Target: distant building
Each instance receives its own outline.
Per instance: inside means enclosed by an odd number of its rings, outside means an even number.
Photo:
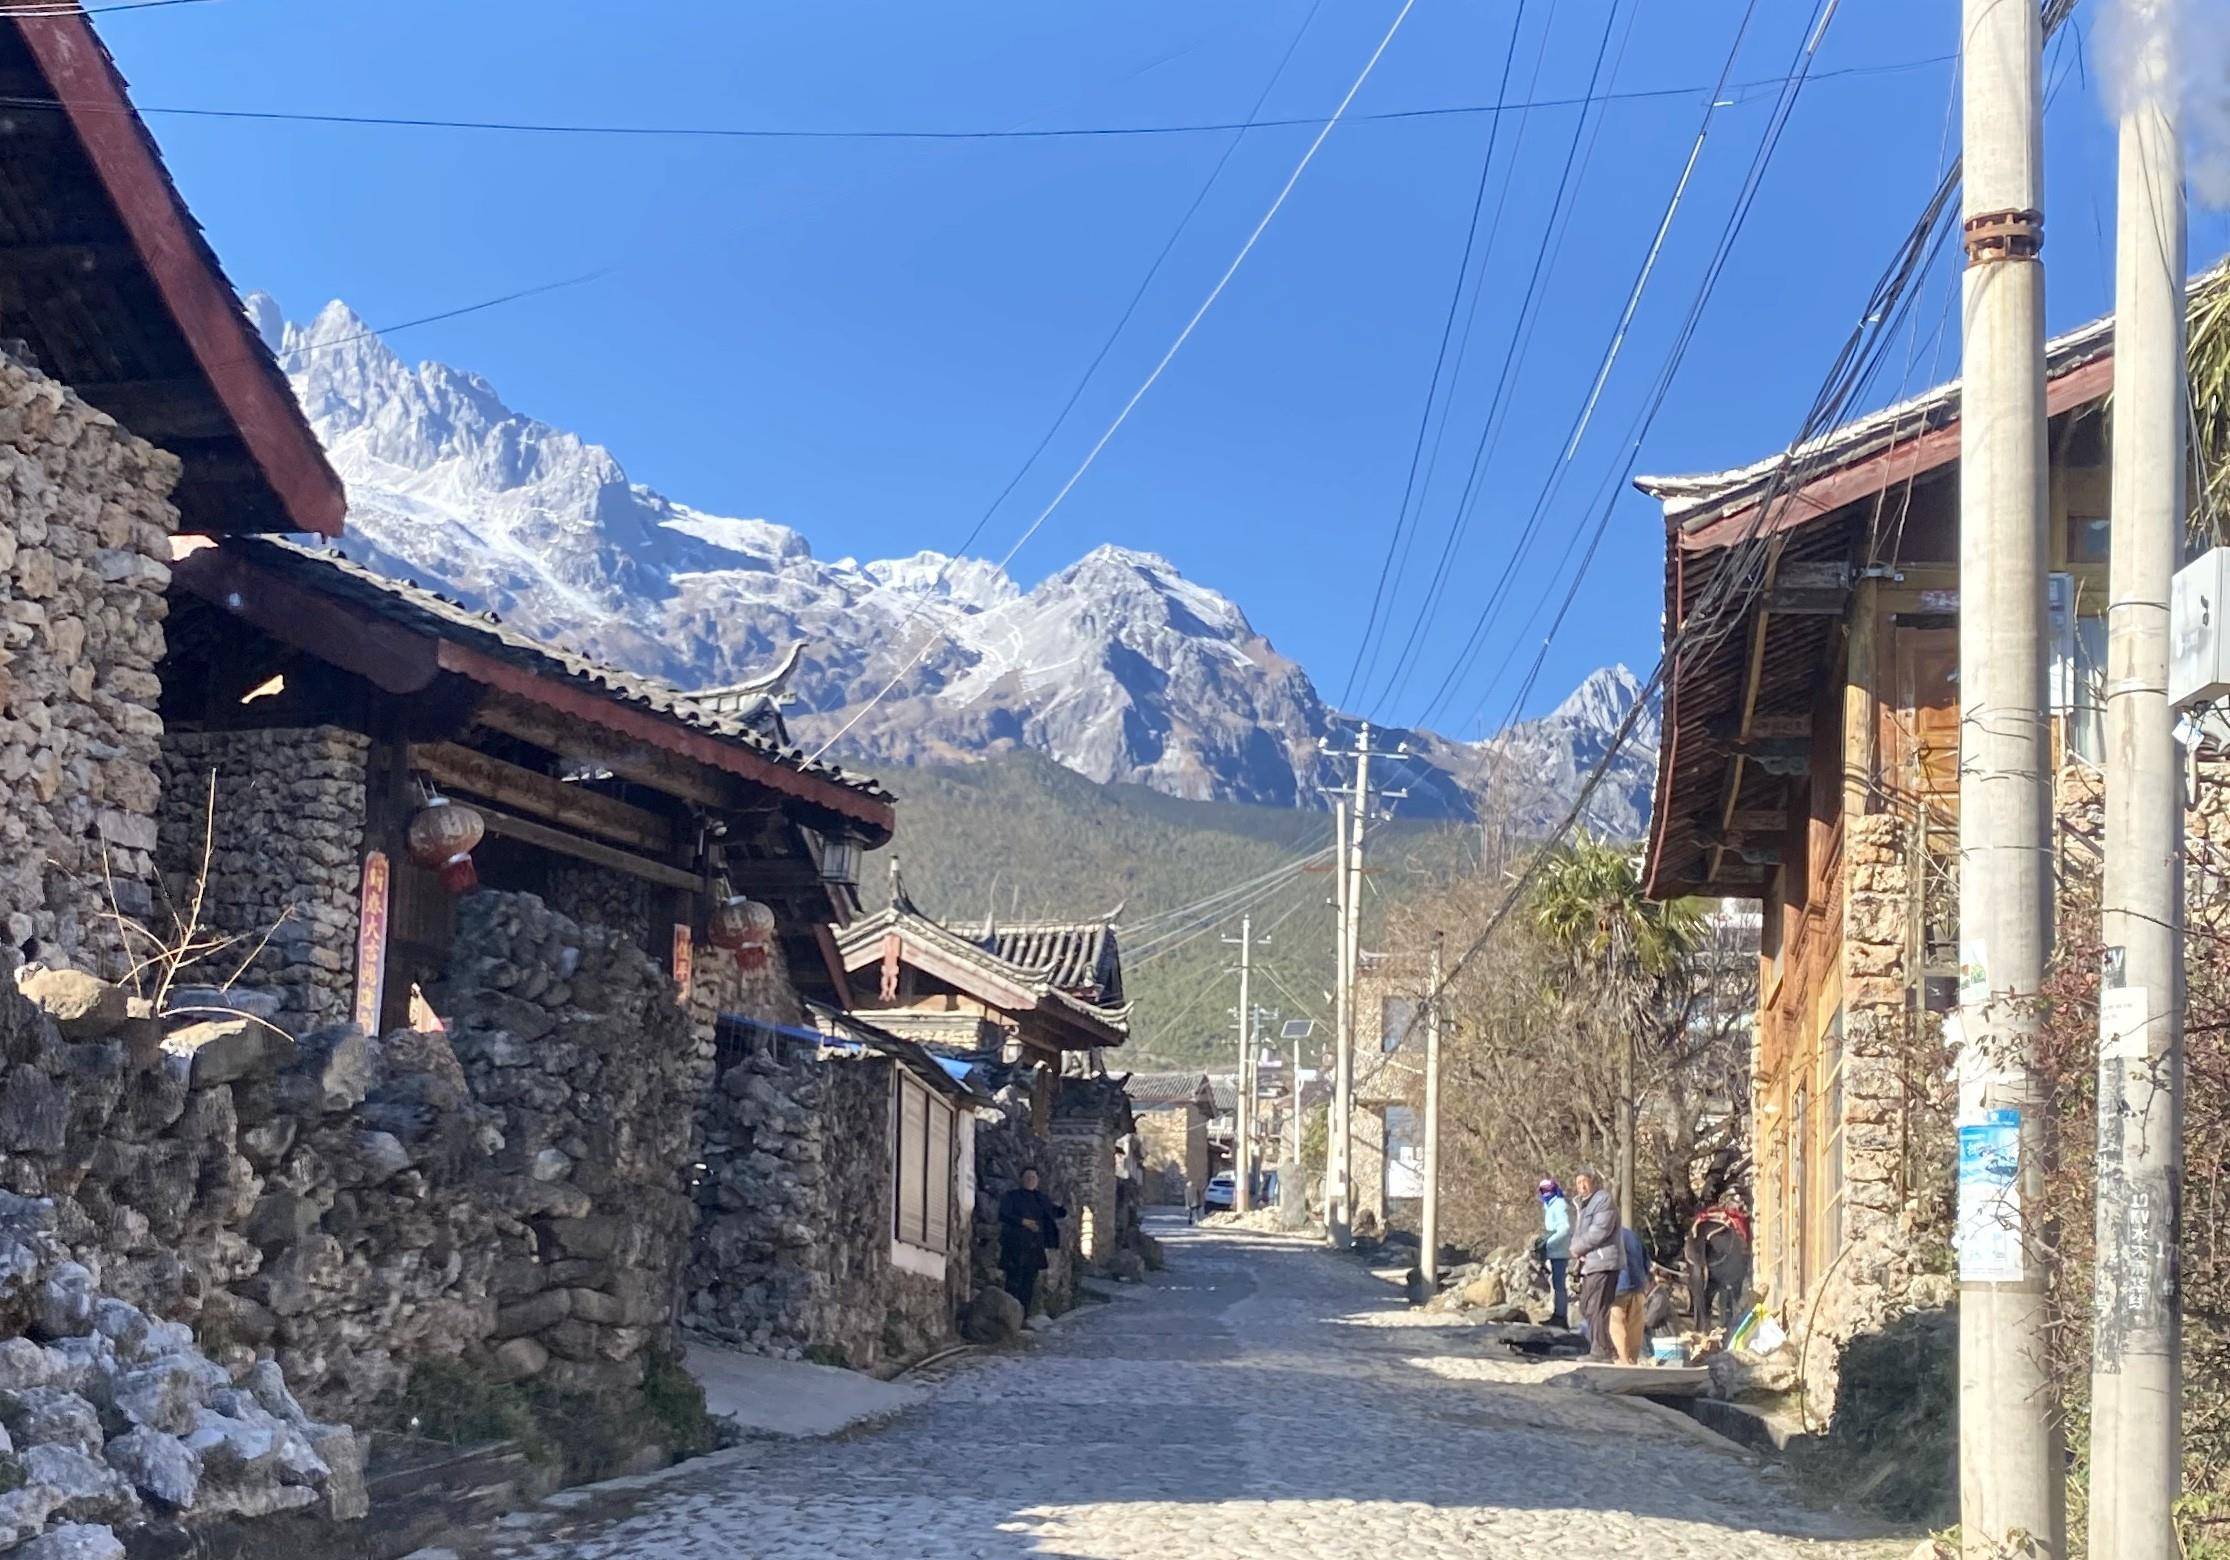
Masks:
[[[1183,1206],[1198,1199],[1211,1173],[1208,1125],[1214,1110],[1213,1092],[1206,1074],[1198,1072],[1158,1072],[1133,1074],[1126,1082],[1141,1142],[1144,1200],[1151,1206]]]

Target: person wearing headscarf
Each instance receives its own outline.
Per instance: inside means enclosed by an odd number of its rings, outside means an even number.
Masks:
[[[1549,1270],[1554,1307],[1550,1325],[1562,1328],[1568,1324],[1568,1277],[1572,1220],[1570,1202],[1554,1177],[1544,1177],[1536,1188],[1542,1205],[1543,1233],[1540,1242],[1541,1251]]]

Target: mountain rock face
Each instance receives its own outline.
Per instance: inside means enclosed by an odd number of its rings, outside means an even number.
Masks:
[[[711,516],[631,481],[609,450],[510,409],[483,378],[436,363],[406,364],[345,304],[331,303],[306,325],[289,322],[269,295],[253,294],[245,306],[278,357],[350,493],[346,550],[388,573],[420,581],[554,642],[687,687],[718,687],[768,669],[792,644],[804,644],[791,726],[810,748],[827,741],[867,763],[943,763],[1014,748],[1036,749],[1093,780],[1137,782],[1178,797],[1314,807],[1334,768],[1321,755],[1335,719],[1304,671],[1276,651],[1229,598],[1187,580],[1162,556],[1103,545],[1025,592],[994,563],[928,552],[883,561],[819,560],[799,533],[767,520]],[[1393,783],[1410,786],[1408,812],[1468,817],[1483,786],[1497,786],[1506,812],[1527,828],[1559,820],[1639,691],[1622,666],[1595,673],[1556,711],[1483,746],[1417,733]],[[1592,803],[1590,821],[1607,833],[1637,834],[1646,816],[1657,732],[1650,715]]]

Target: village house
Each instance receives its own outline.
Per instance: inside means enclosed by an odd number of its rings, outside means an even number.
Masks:
[[[1214,1109],[1214,1096],[1207,1074],[1196,1072],[1145,1072],[1130,1074],[1126,1085],[1142,1143],[1144,1195],[1148,1205],[1179,1207],[1198,1204],[1211,1173],[1208,1128]]]
[[[1130,1101],[1119,1086],[1106,1088],[1104,1054],[1128,1040],[1130,1007],[1123,993],[1119,946],[1113,916],[1082,922],[986,924],[960,930],[934,919],[912,901],[894,865],[892,904],[851,924],[836,939],[857,1015],[886,1031],[921,1043],[941,1055],[970,1062],[973,1076],[993,1090],[1010,1116],[1003,1127],[978,1131],[979,1215],[988,1226],[992,1203],[1026,1164],[1039,1169],[1055,1199],[1072,1209],[1064,1229],[1065,1257],[1086,1268],[1106,1269],[1116,1262],[1131,1224],[1122,1204],[1117,1151],[1134,1128]],[[1075,1277],[1064,1259],[1046,1277],[1049,1304],[1064,1304]]]
[[[1356,978],[1354,1001],[1354,1111],[1351,1131],[1353,1220],[1357,1230],[1416,1229],[1423,1195],[1421,1101],[1425,1040],[1422,1017],[1427,986],[1426,970],[1403,961],[1366,955]]]
[[[1949,1299],[1948,1257],[1939,1235],[1950,1181],[1948,1084],[1937,1050],[1943,1017],[1957,1002],[1959,388],[1956,381],[1835,430],[1798,451],[1794,480],[1782,479],[1783,456],[1712,476],[1638,479],[1665,508],[1667,643],[1692,628],[1729,576],[1754,578],[1720,626],[1673,657],[1645,871],[1647,892],[1660,900],[1708,894],[1759,902],[1759,981],[1752,1089],[1757,1279],[1777,1315],[1833,1346],[1906,1305]],[[2108,319],[2048,343],[2051,709],[2062,815],[2092,804],[2102,750],[2113,329]],[[2057,850],[2084,850],[2082,835],[2062,828]]]

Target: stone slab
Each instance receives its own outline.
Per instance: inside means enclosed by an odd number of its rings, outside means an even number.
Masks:
[[[685,1365],[705,1391],[707,1411],[716,1418],[730,1419],[743,1432],[792,1438],[829,1436],[868,1421],[887,1417],[927,1399],[927,1390],[834,1367],[774,1359],[691,1342],[685,1350]]]
[[[1691,1398],[1703,1395],[1709,1388],[1709,1372],[1701,1367],[1674,1367],[1583,1364],[1554,1378],[1558,1384],[1606,1395],[1664,1398]]]

